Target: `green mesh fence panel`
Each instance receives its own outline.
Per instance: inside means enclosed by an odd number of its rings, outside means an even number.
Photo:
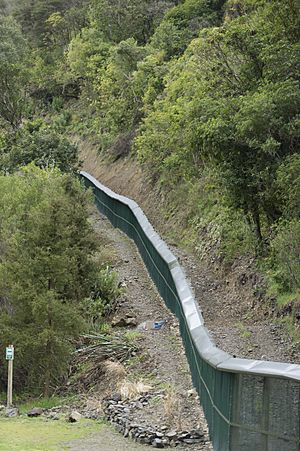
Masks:
[[[193,383],[199,395],[209,427],[211,437],[215,451],[300,451],[299,431],[300,427],[299,413],[300,409],[300,366],[281,363],[257,361],[245,359],[235,359],[214,346],[205,328],[202,316],[179,264],[174,256],[153,229],[142,211],[134,201],[114,193],[100,183],[87,173],[81,172],[86,187],[93,189],[96,204],[100,212],[107,216],[113,225],[119,228],[133,239],[156,286],[167,306],[178,318],[182,338],[191,372]]]

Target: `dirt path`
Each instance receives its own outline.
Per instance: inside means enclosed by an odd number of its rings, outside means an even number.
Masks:
[[[132,440],[123,438],[118,432],[114,431],[112,427],[106,426],[101,426],[100,431],[91,435],[90,437],[86,438],[78,439],[67,442],[63,444],[61,449],[73,451],[135,451],[133,450],[142,451],[149,451],[149,447],[135,443]]]
[[[110,248],[114,249],[115,268],[118,273],[120,281],[126,290],[116,315],[118,317],[135,317],[138,325],[147,321],[168,320],[161,330],[149,330],[141,331],[139,344],[142,352],[135,363],[129,367],[135,378],[145,379],[156,389],[163,388],[166,394],[165,400],[159,396],[156,400],[140,411],[133,420],[155,428],[165,425],[169,428],[183,431],[200,430],[204,433],[203,442],[188,447],[178,446],[179,450],[188,449],[208,451],[212,449],[208,436],[207,424],[196,394],[190,392],[193,388],[189,369],[180,336],[177,320],[166,307],[149,276],[147,271],[134,243],[118,230],[112,227],[108,220],[97,212],[93,216],[94,226],[102,242],[106,242]],[[139,326],[132,330],[140,330]]]
[[[221,267],[211,264],[209,254],[206,260],[201,261],[189,253],[173,246],[172,250],[179,260],[188,277],[195,292],[196,298],[203,312],[205,322],[216,344],[222,349],[238,357],[245,357],[257,359],[300,363],[300,352],[285,335],[272,312],[272,306],[264,303],[260,291],[260,282],[255,269],[255,263],[242,259],[236,263],[229,273],[225,273]],[[122,160],[112,164],[106,164],[101,160],[92,146],[88,146],[84,143],[80,152],[84,161],[83,168],[116,192],[132,198],[143,208],[152,223],[164,239],[170,224],[164,223],[163,214],[160,210],[160,204],[163,200],[159,193],[155,192],[146,180],[139,165],[132,159]],[[172,220],[171,226],[176,226],[176,221]]]

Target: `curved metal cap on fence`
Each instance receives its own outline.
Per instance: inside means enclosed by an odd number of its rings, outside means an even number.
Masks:
[[[300,427],[300,365],[258,360],[235,358],[215,346],[205,326],[202,314],[184,274],[176,258],[165,243],[155,231],[140,207],[132,200],[117,194],[100,183],[87,172],[80,172],[86,185],[92,187],[96,196],[100,193],[107,200],[98,200],[99,208],[114,219],[126,221],[133,231],[131,233],[136,243],[145,246],[141,232],[161,259],[167,266],[169,273],[165,276],[149,253],[153,270],[161,276],[169,297],[179,304],[177,314],[180,323],[182,336],[191,370],[194,384],[198,391],[208,422],[215,451],[300,451],[299,431]],[[130,213],[130,219],[123,217],[117,210],[125,206]],[[111,202],[117,202],[117,206],[107,205]],[[170,308],[170,301],[165,300]]]

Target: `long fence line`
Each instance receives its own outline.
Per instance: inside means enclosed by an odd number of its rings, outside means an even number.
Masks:
[[[215,451],[300,451],[300,365],[256,360],[234,358],[214,345],[205,326],[204,321],[190,287],[178,262],[165,243],[154,230],[140,207],[132,200],[115,193],[100,183],[88,173],[80,172],[86,187],[93,189],[96,204],[100,212],[106,215],[113,225],[119,228],[133,239],[156,286],[167,306],[178,317],[180,330],[194,385],[198,393],[204,410]]]

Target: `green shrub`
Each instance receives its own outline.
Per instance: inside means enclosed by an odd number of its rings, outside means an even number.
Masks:
[[[298,153],[287,157],[280,166],[277,171],[276,178],[277,196],[279,200],[281,209],[286,217],[293,218],[300,218],[300,156]]]
[[[292,220],[290,221],[282,221],[276,229],[276,234],[271,243],[271,254],[270,261],[274,280],[278,283],[279,291],[285,291],[292,292],[297,290],[300,285],[300,220]]]
[[[89,297],[82,300],[80,307],[84,316],[90,324],[94,325],[99,323],[100,319],[111,313],[115,307],[115,302],[120,293],[120,289],[118,286],[117,274],[108,267],[98,272],[93,283]]]
[[[51,110],[55,112],[57,112],[61,111],[64,105],[64,99],[61,97],[54,96],[52,100],[51,106]]]
[[[87,330],[88,316],[102,311],[117,294],[116,275],[107,269],[99,271],[99,263],[95,261],[96,239],[89,218],[88,206],[90,201],[90,193],[84,190],[79,180],[68,174],[63,174],[55,167],[45,171],[31,165],[18,173],[10,176],[0,176],[0,211],[0,247],[1,251],[0,272],[0,341],[3,345],[11,343],[15,345],[16,354],[14,383],[17,391],[33,390],[39,393],[44,392],[46,397],[66,374],[74,344],[80,333]],[[80,308],[81,302],[89,297],[95,302],[94,310],[90,310],[83,319]],[[5,387],[6,377],[4,355],[0,352],[0,390]]]
[[[0,145],[0,171],[7,173],[11,173],[21,167],[33,162],[37,166],[41,168],[46,168],[50,166],[57,166],[62,172],[67,172],[76,170],[78,166],[78,150],[76,146],[70,143],[71,142],[52,127],[46,126],[41,119],[29,123],[18,131],[14,136],[8,136],[4,144]]]

